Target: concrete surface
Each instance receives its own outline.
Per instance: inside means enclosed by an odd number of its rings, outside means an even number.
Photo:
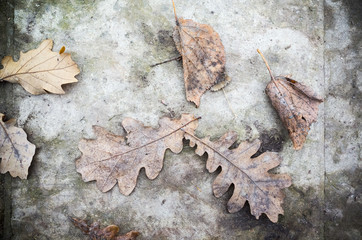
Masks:
[[[361,4],[359,0],[244,1],[228,0],[176,1],[177,15],[209,24],[220,34],[227,56],[227,73],[233,80],[225,89],[231,107],[238,117],[234,118],[222,91],[204,94],[198,109],[185,100],[181,62],[174,61],[150,69],[150,65],[178,56],[171,36],[175,24],[171,1],[79,0],[56,1],[52,0],[3,0],[0,5],[1,55],[15,55],[35,47],[45,38],[54,39],[56,52],[64,45],[81,69],[78,83],[65,86],[66,96],[48,95],[32,96],[16,85],[0,83],[0,111],[9,117],[18,119],[18,125],[24,128],[37,149],[27,180],[12,179],[8,174],[1,176],[1,233],[4,239],[86,239],[67,219],[68,216],[98,220],[103,224],[118,224],[122,231],[136,230],[142,232],[140,239],[361,239],[361,154],[360,149],[362,68],[361,63]],[[94,182],[84,183],[75,169],[75,159],[81,155],[77,147],[80,138],[94,138],[91,126],[97,124],[115,133],[123,133],[119,123],[126,117],[132,117],[156,127],[158,119],[163,115],[177,116],[184,112],[202,116],[197,133],[201,137],[209,135],[216,139],[229,130],[238,131],[241,140],[263,139],[265,149],[279,150],[284,162],[274,172],[289,173],[293,179],[293,185],[285,191],[284,216],[280,216],[278,224],[273,224],[264,216],[258,221],[251,215],[248,205],[236,214],[227,214],[226,203],[231,192],[219,199],[213,197],[211,185],[217,174],[209,174],[205,168],[205,158],[200,158],[188,146],[178,155],[166,152],[164,168],[158,178],[150,182],[142,171],[135,191],[128,197],[121,195],[116,187],[108,193],[100,193]],[[263,91],[270,77],[257,51],[257,47],[264,53],[275,75],[293,74],[293,78],[310,86],[326,99],[320,106],[318,122],[312,125],[306,144],[302,150],[294,151],[287,133]]]

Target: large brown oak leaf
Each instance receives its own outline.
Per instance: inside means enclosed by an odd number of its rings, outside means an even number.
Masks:
[[[318,106],[324,100],[316,94],[311,88],[288,77],[280,76],[274,77],[271,72],[270,68],[261,52],[258,50],[264,60],[270,74],[271,79],[266,88],[266,93],[270,99],[273,106],[276,110],[284,125],[287,129],[295,150],[300,150],[303,146],[306,140],[311,124],[317,120],[318,112]]]
[[[197,126],[197,120],[191,114],[183,114],[180,119],[161,118],[159,122],[159,128],[155,129],[150,127],[146,127],[141,123],[131,118],[126,118],[122,123],[123,127],[127,133],[127,137],[116,135],[99,126],[95,126],[94,129],[97,139],[84,139],[79,142],[79,149],[83,154],[76,162],[76,168],[78,172],[82,174],[83,180],[87,182],[93,180],[97,180],[97,187],[103,192],[109,191],[117,182],[121,193],[128,196],[135,188],[138,175],[141,168],[145,168],[146,175],[150,179],[155,179],[158,175],[162,168],[165,151],[168,149],[175,153],[182,152],[183,146],[184,130],[193,133]]]
[[[224,48],[218,33],[214,31],[212,27],[206,24],[201,24],[189,19],[177,18],[175,13],[176,25],[173,34],[173,38],[177,49],[182,57],[186,95],[187,100],[195,103],[197,107],[200,105],[200,97],[208,90],[216,91],[223,88],[230,80],[225,73],[225,66],[226,60]]]
[[[71,58],[70,53],[64,53],[64,48],[59,52],[61,53],[51,51],[53,46],[53,41],[49,39],[43,41],[37,49],[31,50],[25,53],[20,52],[20,59],[16,62],[13,61],[12,57],[8,56],[4,57],[1,63],[4,67],[0,71],[0,81],[7,81],[13,83],[18,83],[27,91],[32,94],[43,94],[47,92],[58,94],[65,94],[61,86],[65,84],[77,82],[77,80],[74,76],[80,72],[75,62]]]
[[[255,158],[251,158],[258,150],[260,146],[260,141],[256,139],[253,143],[243,142],[235,149],[230,149],[237,139],[237,134],[234,132],[229,132],[216,141],[212,141],[208,138],[200,139],[191,134],[185,134],[185,138],[190,140],[190,147],[197,145],[196,152],[201,157],[205,152],[208,155],[206,167],[210,173],[214,172],[220,167],[223,169],[214,181],[213,186],[213,192],[216,197],[221,197],[229,188],[233,183],[235,188],[232,196],[228,202],[227,206],[230,213],[234,213],[240,210],[244,205],[247,200],[249,202],[251,213],[258,219],[261,214],[265,213],[272,222],[278,222],[278,214],[284,214],[282,206],[284,195],[281,189],[291,186],[291,177],[285,174],[272,174],[268,173],[269,170],[276,167],[280,164],[281,160],[276,153],[266,152]]]

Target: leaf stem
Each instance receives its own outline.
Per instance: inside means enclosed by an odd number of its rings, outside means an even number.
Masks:
[[[266,60],[264,56],[258,48],[257,51],[261,56],[268,70],[272,80],[275,81],[274,77],[269,66],[267,61]]]
[[[124,155],[142,148],[154,143],[171,135],[180,130],[185,132],[185,130],[183,128],[191,123],[200,119],[201,119],[201,117],[197,117],[184,124],[180,127],[165,135],[140,146],[133,148],[125,152],[118,154],[113,155],[110,157],[95,162],[101,162],[110,160],[116,157],[118,157]],[[108,175],[101,188],[102,193],[103,191],[103,190],[108,181],[109,178],[117,168],[117,165],[120,160],[119,158],[111,169],[111,171]]]
[[[201,115],[200,117],[195,118],[184,124],[176,129],[175,129],[169,133],[161,137],[144,144],[140,146],[132,148],[130,150],[117,154],[113,155],[110,157],[97,161],[96,162],[108,161],[109,160],[115,157],[121,156],[125,154],[127,154],[131,152],[142,148],[154,143],[171,135],[180,130],[185,132],[185,130],[183,128],[193,122],[201,119]]]
[[[297,119],[292,109],[289,105],[288,102],[283,95],[283,94],[279,87],[278,86],[277,82],[272,74],[269,66],[265,58],[259,49],[257,49],[257,51],[261,56],[266,65],[267,68],[270,74],[271,78],[271,80],[275,86],[280,96],[279,97],[283,99],[284,102],[286,102],[286,105],[291,113],[292,113],[294,121],[296,119]],[[282,84],[281,86],[283,86]]]
[[[284,98],[282,95],[282,93],[278,86],[278,85],[274,77],[268,64],[268,63],[263,55],[259,49],[257,49],[257,51],[261,56],[268,70],[271,77],[271,80],[279,92],[280,96]],[[288,106],[289,108],[289,105]]]
[[[149,66],[152,68],[159,65],[170,62],[176,60],[181,60],[182,56],[177,56],[179,57],[175,57],[171,59],[161,62],[160,62]]]
[[[9,81],[9,82],[11,81],[6,79],[13,77],[14,76],[22,75],[33,74],[47,72],[62,70],[66,69],[75,65],[76,65],[75,62],[74,64],[66,66],[61,68],[55,69],[50,69],[42,70],[31,72],[26,72],[16,73],[8,75],[1,79],[4,81]]]
[[[175,5],[174,0],[172,0],[174,12],[175,18],[176,23],[178,23],[178,19],[176,13]]]

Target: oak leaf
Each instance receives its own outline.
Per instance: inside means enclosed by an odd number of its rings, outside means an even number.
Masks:
[[[42,94],[48,92],[58,94],[65,94],[61,86],[64,84],[77,82],[77,80],[74,76],[80,72],[75,62],[73,62],[69,53],[64,53],[64,48],[60,53],[51,51],[53,44],[52,40],[48,39],[43,41],[37,49],[31,50],[25,53],[20,52],[20,59],[16,62],[13,61],[12,57],[8,56],[4,57],[1,63],[4,67],[0,71],[0,81],[7,81],[13,83],[19,83],[27,91],[32,94]]]
[[[135,231],[131,231],[125,234],[126,235],[121,235],[117,236],[117,235],[119,231],[119,227],[115,225],[110,225],[104,228],[100,228],[100,224],[97,222],[95,222],[90,225],[84,220],[79,219],[75,218],[69,217],[70,221],[86,235],[88,235],[90,240],[135,240],[138,235],[139,237],[139,232]]]
[[[200,97],[208,90],[216,91],[222,89],[231,79],[225,75],[225,66],[226,60],[224,48],[218,33],[214,31],[212,27],[206,24],[201,24],[189,19],[177,18],[175,11],[176,26],[173,33],[173,37],[176,47],[182,58],[184,73],[184,78],[187,100],[195,103],[197,107],[200,105]]]
[[[260,141],[256,139],[253,143],[243,142],[235,149],[230,149],[237,139],[237,134],[234,132],[229,132],[216,141],[212,141],[208,138],[200,139],[191,134],[185,134],[185,138],[190,140],[190,147],[197,145],[196,154],[202,156],[205,152],[208,155],[206,167],[210,173],[216,171],[221,166],[221,171],[214,181],[213,186],[213,192],[216,197],[221,197],[229,188],[233,183],[235,188],[232,196],[228,202],[227,206],[230,213],[234,213],[240,210],[248,200],[251,212],[257,219],[264,212],[272,222],[278,222],[278,214],[283,214],[284,212],[281,206],[283,202],[284,196],[281,189],[291,186],[291,178],[285,174],[271,174],[267,172],[271,169],[274,168],[280,164],[281,160],[276,153],[266,152],[255,158],[251,158],[258,150],[260,146]]]
[[[284,125],[287,129],[295,150],[300,150],[304,144],[312,123],[317,120],[318,112],[318,105],[324,100],[316,94],[311,88],[288,77],[280,76],[274,77],[266,60],[259,50],[258,51],[262,57],[267,67],[271,77],[271,79],[266,88],[266,93],[270,99],[273,106],[278,113]]]
[[[1,159],[0,168],[0,172],[3,173],[9,172],[12,177],[19,177],[22,179],[26,179],[28,174],[28,169],[32,161],[36,148],[34,144],[30,143],[27,139],[27,135],[24,130],[15,126],[15,121],[14,119],[4,122],[3,119],[5,115],[0,112],[0,161]]]
[[[138,175],[141,168],[145,168],[146,175],[150,179],[155,179],[161,170],[163,165],[163,160],[166,149],[170,149],[173,153],[179,153],[183,148],[183,143],[184,133],[182,129],[187,131],[193,133],[197,126],[197,120],[191,114],[183,114],[180,119],[161,118],[159,122],[160,127],[157,130],[150,127],[144,127],[143,124],[131,118],[126,118],[122,123],[123,127],[127,133],[127,137],[116,135],[111,133],[99,126],[95,126],[94,129],[97,139],[84,139],[79,142],[79,149],[83,154],[76,162],[77,171],[82,174],[83,181],[87,181],[97,180],[97,187],[103,192],[109,191],[117,182],[121,193],[128,196],[135,188]]]

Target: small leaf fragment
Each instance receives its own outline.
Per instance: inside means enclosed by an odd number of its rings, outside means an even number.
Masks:
[[[35,145],[27,140],[27,135],[24,130],[15,126],[15,121],[14,119],[4,122],[3,119],[5,115],[0,112],[0,161],[1,159],[0,168],[0,172],[4,174],[4,173],[9,172],[12,177],[18,177],[22,179],[26,179],[28,174],[28,169],[32,161],[36,149]]]
[[[59,52],[59,54],[61,54],[65,52],[65,46],[62,46],[62,47]]]
[[[139,237],[139,232],[133,231],[131,231],[125,234],[126,235],[121,235],[117,236],[117,235],[119,231],[119,227],[115,225],[110,225],[104,228],[100,228],[99,222],[95,222],[90,225],[84,220],[79,219],[75,218],[69,217],[69,220],[86,235],[88,235],[90,240],[135,240],[138,235]]]
[[[278,222],[278,214],[283,214],[284,212],[281,206],[283,202],[284,196],[281,189],[291,186],[291,177],[285,174],[272,174],[268,173],[269,170],[276,167],[280,164],[281,160],[276,153],[266,152],[255,158],[251,158],[258,150],[261,142],[257,140],[251,143],[247,142],[243,142],[235,149],[229,150],[237,139],[237,134],[234,132],[229,132],[216,141],[212,141],[208,138],[200,139],[191,134],[185,134],[185,138],[190,140],[190,147],[198,146],[195,151],[197,155],[201,156],[206,152],[208,155],[206,167],[210,173],[214,172],[221,166],[222,170],[213,182],[213,192],[216,197],[220,197],[227,192],[232,183],[235,186],[234,192],[227,205],[229,213],[234,213],[240,210],[248,200],[251,212],[258,220],[261,214],[265,213],[272,222]]]
[[[176,13],[175,12],[176,25],[174,29],[173,37],[177,50],[181,54],[183,63],[185,88],[187,100],[195,103],[197,107],[200,105],[200,97],[208,90],[216,91],[221,89],[227,85],[230,80],[230,78],[226,76],[225,71],[226,58],[224,48],[218,33],[214,31],[212,27],[206,24],[200,24],[189,19],[177,18]]]
[[[8,56],[4,57],[1,63],[4,67],[0,71],[0,80],[7,81],[13,83],[18,83],[28,92],[36,95],[48,92],[56,94],[65,94],[61,86],[64,84],[73,83],[79,81],[74,77],[80,72],[76,63],[71,58],[70,53],[64,53],[65,47],[64,47],[58,52],[51,51],[53,45],[53,41],[49,39],[43,41],[37,49],[31,50],[25,53],[20,52],[20,59],[16,62],[13,61],[12,57]]]
[[[131,118],[127,118],[123,120],[122,124],[127,133],[127,137],[113,134],[103,128],[98,126],[94,126],[94,130],[97,136],[97,139],[84,139],[79,142],[79,149],[83,154],[76,162],[76,168],[86,182],[96,180],[98,189],[104,192],[109,191],[118,181],[118,186],[122,194],[128,195],[132,192],[136,185],[138,175],[141,168],[145,168],[146,174],[149,179],[155,179],[158,175],[162,168],[165,151],[168,149],[175,153],[179,153],[183,148],[183,143],[184,133],[181,128],[193,133],[197,126],[197,120],[191,114],[183,114],[180,119],[161,118],[159,122],[160,127],[157,130],[150,127],[144,127],[143,124]]]

